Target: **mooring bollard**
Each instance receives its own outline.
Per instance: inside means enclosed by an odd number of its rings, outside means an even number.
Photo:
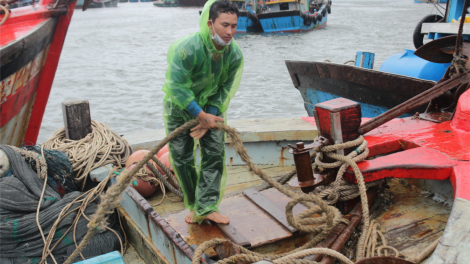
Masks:
[[[91,119],[89,103],[88,101],[81,99],[74,99],[68,100],[62,102],[63,117],[64,119],[65,133],[67,138],[73,140],[79,140],[83,138],[88,134],[92,132]]]

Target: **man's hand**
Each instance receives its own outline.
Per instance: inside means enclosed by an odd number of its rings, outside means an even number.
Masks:
[[[197,116],[197,117],[199,121],[200,125],[199,125],[194,128],[200,127],[200,129],[213,129],[217,128],[216,123],[216,121],[220,121],[222,122],[225,120],[222,118],[217,116],[211,115],[213,114],[208,114],[203,111],[201,111]]]
[[[190,136],[198,140],[202,138],[206,133],[209,129],[201,128],[201,125],[198,125],[190,130],[193,131],[190,134]]]

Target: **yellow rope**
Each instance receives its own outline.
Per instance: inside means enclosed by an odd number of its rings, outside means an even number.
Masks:
[[[0,26],[4,24],[8,18],[9,16],[10,10],[8,9],[8,5],[5,1],[5,6],[1,4],[0,3],[0,8],[2,8],[5,13],[5,14],[1,22],[0,21]]]
[[[130,154],[131,150],[129,143],[114,132],[106,125],[100,122],[92,120],[92,132],[88,134],[85,138],[78,140],[70,140],[66,138],[64,127],[55,132],[47,141],[42,144],[46,149],[60,150],[67,153],[72,164],[75,178],[82,183],[82,190],[85,185],[88,175],[92,170],[108,164],[114,164],[119,167],[122,168]]]

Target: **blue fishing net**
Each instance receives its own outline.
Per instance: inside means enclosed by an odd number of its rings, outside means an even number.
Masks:
[[[79,191],[78,187],[78,183],[75,179],[73,174],[73,170],[72,165],[67,154],[61,151],[47,149],[43,149],[44,157],[46,161],[47,165],[47,173],[48,179],[47,184],[59,193],[61,197],[68,193],[75,191]],[[42,156],[41,146],[26,146],[22,149],[35,152]],[[25,158],[26,162],[30,165],[32,169],[36,172],[36,163],[35,159]]]

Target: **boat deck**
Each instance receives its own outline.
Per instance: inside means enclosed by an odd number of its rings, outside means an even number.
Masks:
[[[388,240],[389,244],[395,247],[401,252],[408,256],[417,254],[442,235],[451,211],[451,206],[443,203],[443,199],[431,199],[428,191],[419,188],[420,183],[407,179],[391,179],[389,183],[392,194],[387,210],[380,215],[377,219],[381,226],[382,231]],[[266,213],[266,208],[262,208],[251,201],[242,192],[262,182],[257,176],[248,171],[247,166],[232,166],[227,169],[228,178],[225,196],[219,207],[220,211],[230,217],[231,221],[230,226],[235,229],[238,234],[249,242],[248,248],[260,253],[280,253],[287,252],[306,243],[312,237],[288,229]],[[226,238],[227,236],[220,227],[208,221],[204,221],[202,225],[185,223],[184,218],[188,211],[184,208],[184,204],[174,194],[170,194],[162,202],[163,194],[159,192],[147,200],[155,211],[162,216],[165,220],[183,239],[189,245],[199,245],[208,240],[215,238]],[[272,187],[259,193],[277,207],[284,214],[286,204],[291,200]],[[275,177],[288,172],[295,167],[289,166],[266,166],[259,166],[269,175]],[[306,208],[298,204],[294,209],[294,214],[300,213]],[[217,255],[213,250],[209,250],[205,253],[211,256]],[[451,185],[447,181],[445,185]]]

